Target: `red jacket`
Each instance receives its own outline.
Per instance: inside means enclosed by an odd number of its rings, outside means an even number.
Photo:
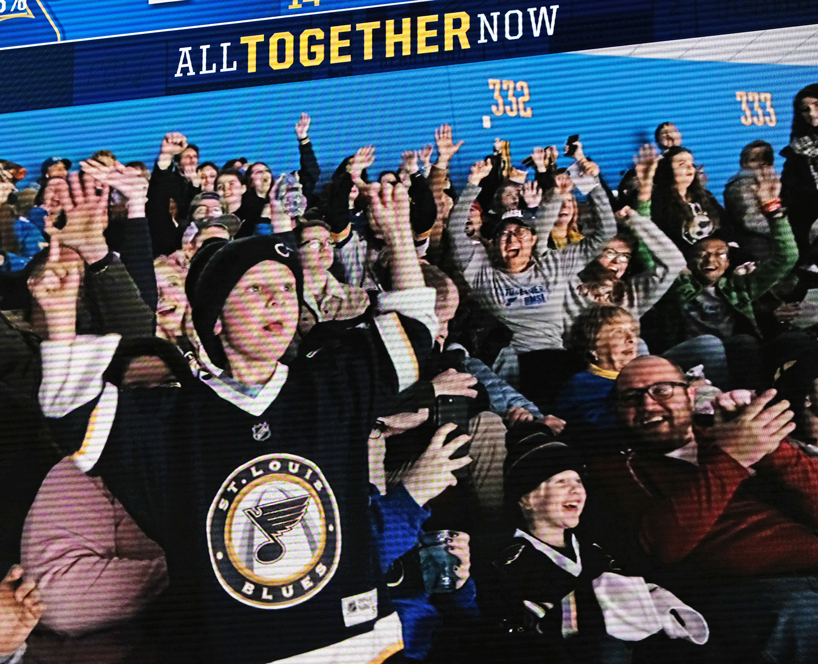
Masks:
[[[698,465],[668,457],[651,457],[636,453],[623,454],[598,460],[590,468],[594,484],[616,500],[644,550],[666,565],[691,564],[705,573],[735,576],[773,575],[818,570],[818,462],[784,441],[776,450],[756,464],[754,474],[716,446],[701,446],[698,451]]]

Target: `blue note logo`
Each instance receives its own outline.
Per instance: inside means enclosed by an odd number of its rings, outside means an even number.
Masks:
[[[320,591],[334,575],[340,559],[341,549],[340,520],[335,496],[318,467],[305,458],[287,454],[269,454],[257,458],[232,472],[225,481],[210,507],[207,524],[211,564],[221,586],[235,599],[249,606],[266,609],[286,608],[308,600]]]

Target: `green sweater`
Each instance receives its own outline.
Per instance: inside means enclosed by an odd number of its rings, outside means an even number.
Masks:
[[[763,262],[751,273],[741,275],[730,272],[718,281],[715,288],[717,293],[728,303],[738,320],[746,324],[741,326],[761,339],[762,335],[755,318],[753,303],[791,272],[798,260],[798,251],[790,225],[785,216],[770,219],[771,234],[774,246],[772,257]],[[684,273],[678,276],[667,293],[657,305],[659,310],[657,318],[663,333],[662,338],[666,345],[663,349],[650,349],[654,352],[662,352],[686,340],[683,307],[698,296],[705,287],[691,273]]]

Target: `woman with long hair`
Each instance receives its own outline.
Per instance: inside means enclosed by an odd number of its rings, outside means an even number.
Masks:
[[[668,235],[687,257],[696,242],[711,235],[720,227],[724,213],[723,209],[713,196],[702,184],[694,162],[693,154],[686,147],[674,146],[666,152],[656,168],[651,203],[651,217],[658,227]]]
[[[818,216],[818,84],[811,84],[799,91],[793,101],[793,119],[789,145],[780,154],[786,159],[781,178],[781,200],[788,212],[788,217],[802,258],[808,253],[810,229]]]

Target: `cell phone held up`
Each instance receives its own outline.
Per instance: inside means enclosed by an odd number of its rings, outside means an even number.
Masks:
[[[436,398],[435,403],[435,414],[434,418],[436,430],[448,423],[454,423],[457,427],[448,434],[445,442],[447,443],[461,435],[469,434],[469,405],[472,400],[468,397],[456,395],[443,395]],[[456,459],[468,455],[471,442],[467,442],[459,448],[452,454],[451,458]],[[468,472],[467,467],[454,470],[454,475],[459,479],[464,478]]]
[[[573,134],[567,139],[564,151],[565,155],[569,157],[573,157],[577,149],[577,144],[579,140],[579,134]]]

